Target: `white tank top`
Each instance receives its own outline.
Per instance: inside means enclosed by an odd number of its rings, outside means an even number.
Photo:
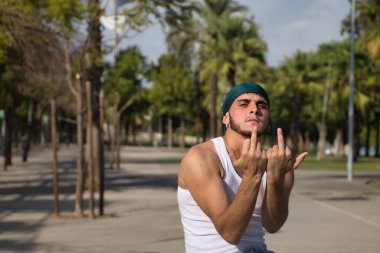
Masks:
[[[216,230],[211,220],[199,207],[188,190],[178,187],[177,194],[179,208],[181,216],[181,221],[184,228],[185,244],[186,253],[228,253],[243,252],[253,247],[260,249],[265,249],[264,234],[264,230],[261,221],[261,208],[266,185],[266,172],[263,176],[254,211],[250,222],[240,242],[236,245],[230,244],[223,239]],[[222,137],[212,139],[225,172],[223,180],[229,197],[231,201],[234,199],[242,179],[235,170],[228,154]]]

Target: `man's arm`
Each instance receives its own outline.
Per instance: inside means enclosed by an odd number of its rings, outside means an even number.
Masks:
[[[211,159],[207,156],[211,154],[205,150],[199,149],[190,150],[181,164],[180,171],[180,177],[191,193],[198,205],[212,221],[216,229],[223,239],[232,244],[237,244],[240,240],[252,216],[255,206],[257,197],[260,187],[262,176],[266,168],[266,159],[265,152],[261,151],[260,144],[256,145],[256,136],[245,142],[243,146],[243,151],[240,157],[233,162],[240,168],[244,169],[244,173],[241,184],[233,201],[229,200],[215,159]]]
[[[288,216],[288,208],[290,195],[294,182],[294,171],[301,163],[307,155],[307,152],[302,153],[293,161],[290,149],[285,147],[283,135],[281,129],[277,130],[278,145],[276,145],[267,151],[268,164],[267,169],[267,179],[266,190],[262,207],[262,224],[269,233],[275,233],[283,226]]]
[[[284,178],[277,182],[270,177],[267,177],[266,190],[263,203],[262,210],[262,223],[266,230],[270,233],[275,233],[282,227],[286,220],[288,216],[288,207],[290,194],[294,183],[294,172],[290,170],[284,177]]]

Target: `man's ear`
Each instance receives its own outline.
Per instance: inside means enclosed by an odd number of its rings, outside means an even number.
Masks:
[[[223,123],[226,127],[230,124],[229,121],[229,112],[227,112],[223,117]]]

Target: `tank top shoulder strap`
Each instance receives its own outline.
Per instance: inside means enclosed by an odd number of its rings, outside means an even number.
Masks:
[[[218,137],[210,140],[214,143],[214,145],[220,160],[225,171],[225,175],[232,175],[236,178],[241,179],[237,174],[232,163],[226,148],[224,141],[222,137]]]

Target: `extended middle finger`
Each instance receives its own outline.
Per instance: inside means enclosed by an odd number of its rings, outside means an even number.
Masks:
[[[250,149],[251,153],[254,153],[256,149],[257,141],[257,128],[258,127],[254,126],[252,131],[251,138]]]
[[[285,152],[285,148],[283,135],[282,130],[283,129],[279,128],[277,130],[277,136],[278,142],[279,152],[285,153],[283,152]]]

